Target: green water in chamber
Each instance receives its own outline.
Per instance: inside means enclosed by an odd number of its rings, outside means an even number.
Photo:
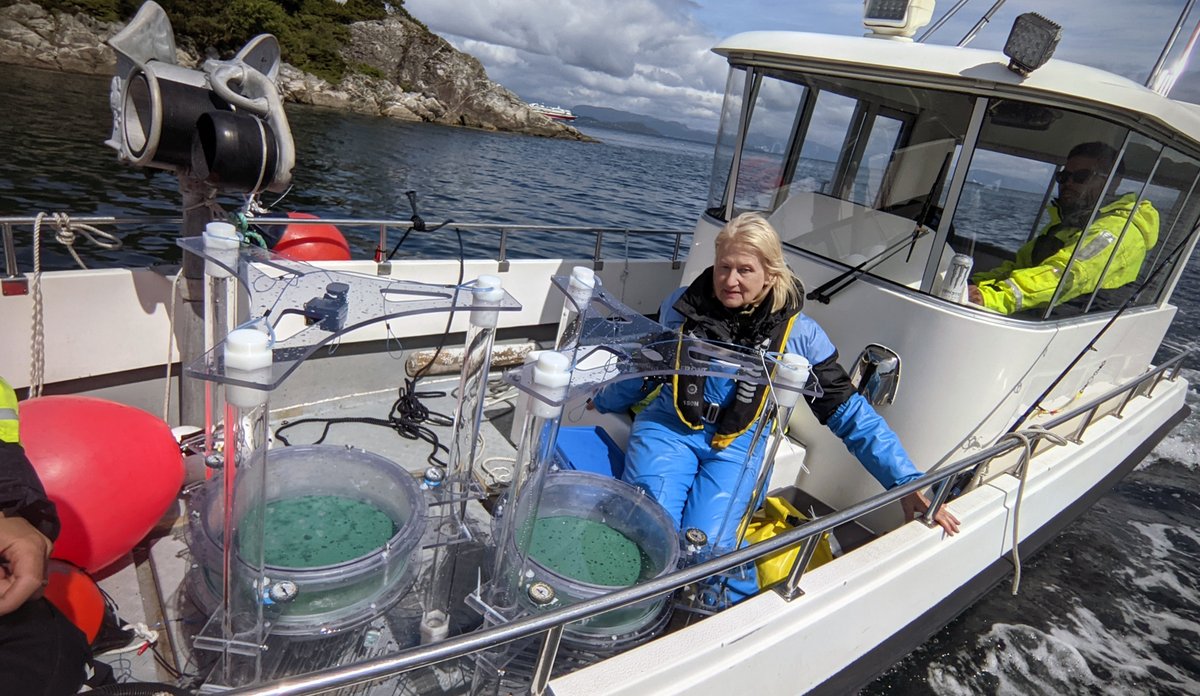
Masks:
[[[649,558],[639,545],[620,532],[600,522],[572,516],[550,516],[538,518],[535,522],[530,550],[531,556],[545,567],[567,577],[592,584],[612,586],[627,586],[651,577],[657,572]]]
[[[272,501],[267,504],[265,513],[264,562],[270,566],[290,568],[310,568],[332,565],[358,558],[383,546],[397,531],[396,523],[381,509],[364,501],[333,495],[306,495]]]

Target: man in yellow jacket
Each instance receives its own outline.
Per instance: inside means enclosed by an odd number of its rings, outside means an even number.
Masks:
[[[1099,141],[1079,144],[1072,149],[1063,168],[1056,176],[1060,193],[1049,209],[1049,223],[1037,236],[1019,249],[1014,260],[1005,262],[993,270],[975,274],[967,293],[970,301],[1002,314],[1044,307],[1051,301],[1064,273],[1068,275],[1059,298],[1060,303],[1093,292],[1096,288],[1113,289],[1126,285],[1137,278],[1147,253],[1158,241],[1159,215],[1151,203],[1143,199],[1135,208],[1136,194],[1127,194],[1101,207],[1086,234],[1083,229],[1104,189],[1108,174],[1116,163],[1117,152],[1111,147]],[[1067,266],[1073,253],[1075,258],[1068,273]]]

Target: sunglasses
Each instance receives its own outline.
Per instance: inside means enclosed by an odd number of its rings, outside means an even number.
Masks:
[[[1092,169],[1064,170],[1057,171],[1054,178],[1059,185],[1064,184],[1068,181],[1072,181],[1077,184],[1082,184],[1086,183],[1095,177],[1104,174]]]

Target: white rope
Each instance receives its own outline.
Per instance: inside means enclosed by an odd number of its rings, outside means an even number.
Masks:
[[[1066,439],[1039,426],[1032,426],[1026,429],[1005,435],[999,442],[1014,438],[1021,443],[1024,449],[1024,454],[1015,473],[1018,478],[1018,487],[1014,507],[1012,533],[1012,555],[1014,566],[1014,576],[1011,593],[1014,597],[1018,594],[1021,577],[1021,563],[1019,551],[1019,535],[1020,513],[1024,489],[1033,453],[1033,443],[1035,438],[1040,436],[1054,444],[1059,446],[1068,444]]]
[[[33,276],[31,284],[31,298],[33,303],[31,333],[31,356],[29,398],[35,398],[41,396],[44,383],[44,368],[45,364],[44,347],[44,335],[43,298],[41,290],[41,225],[46,213],[39,213],[35,218],[33,234]]]
[[[43,391],[45,375],[44,301],[41,287],[42,261],[41,255],[42,223],[48,214],[40,213],[35,217],[33,233],[33,276],[31,284],[31,297],[33,304],[31,323],[31,357],[29,398],[41,397]],[[98,247],[110,250],[121,248],[121,242],[113,235],[86,224],[72,223],[69,216],[64,213],[53,213],[52,217],[57,229],[55,239],[64,245],[80,268],[87,269],[74,247],[78,232]]]
[[[168,342],[165,363],[165,380],[163,404],[162,418],[164,422],[170,422],[171,384],[171,375],[172,359],[174,348],[175,313],[178,293],[178,285],[183,273],[181,268],[176,274],[172,282],[170,292],[170,300],[167,305],[167,312],[169,321]]]
[[[54,213],[53,217],[57,227],[56,240],[64,245],[81,269],[88,270],[86,266],[75,249],[74,245],[77,238],[77,233],[82,234],[86,239],[102,249],[111,250],[120,249],[122,245],[121,241],[113,235],[90,225],[79,223],[72,223],[69,216],[65,213]]]

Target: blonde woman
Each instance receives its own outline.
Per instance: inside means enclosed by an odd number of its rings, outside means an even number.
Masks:
[[[799,280],[787,269],[779,236],[767,220],[757,213],[745,213],[730,221],[716,237],[716,262],[687,287],[677,290],[661,305],[660,322],[689,336],[775,352],[795,352],[807,358],[825,394],[809,402],[818,420],[828,426],[886,489],[900,485],[921,476],[894,433],[863,397],[856,393],[838,361],[836,349],[818,324],[801,312],[802,292]],[[657,397],[637,416],[632,429],[623,479],[644,489],[666,508],[682,529],[701,528],[718,545],[729,548],[733,538],[716,539],[728,509],[745,510],[752,486],[738,486],[753,437],[753,423],[766,390],[724,379],[680,375],[664,386]],[[604,413],[628,408],[635,392],[626,381],[598,394],[593,405]],[[928,502],[919,492],[903,499],[908,516],[928,510]],[[957,533],[958,521],[943,507],[936,520],[949,534]],[[762,467],[764,446],[760,443],[751,461]],[[727,527],[725,537],[737,533]]]

